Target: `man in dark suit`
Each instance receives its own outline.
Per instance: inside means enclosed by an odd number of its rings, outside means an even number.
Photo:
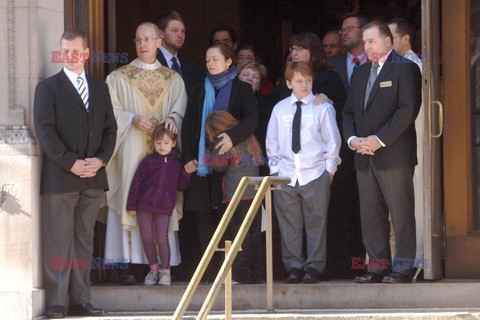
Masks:
[[[158,21],[157,24],[160,30],[160,37],[162,40],[162,44],[157,54],[157,59],[162,65],[178,72],[184,81],[187,94],[188,95],[193,86],[202,80],[200,69],[197,66],[194,61],[182,55],[177,52],[183,47],[185,40],[185,26],[181,15],[175,11],[170,12],[170,13],[162,15]]]
[[[373,282],[396,283],[410,282],[414,263],[416,249],[413,182],[414,167],[417,163],[415,121],[421,105],[421,72],[416,64],[398,55],[393,49],[393,37],[387,24],[373,22],[364,26],[363,37],[366,53],[372,62],[360,66],[352,75],[351,86],[343,114],[343,122],[344,134],[349,147],[357,152],[355,156],[355,166],[359,188],[362,231],[364,244],[369,257],[368,272],[353,279],[359,283],[369,283]],[[392,262],[389,243],[390,225],[388,219],[390,212],[395,233],[396,251]]]
[[[364,15],[356,13],[348,13],[343,17],[341,29],[339,31],[341,38],[343,47],[347,50],[347,53],[339,54],[330,58],[329,61],[334,67],[339,74],[346,90],[348,92],[350,85],[350,79],[353,72],[359,66],[367,62],[367,57],[365,53],[362,38],[362,27],[367,24],[368,20]]]
[[[75,316],[97,316],[105,314],[105,310],[97,309],[90,304],[90,262],[93,252],[94,227],[98,212],[101,198],[108,187],[105,166],[113,153],[116,137],[116,124],[107,86],[103,82],[93,78],[85,73],[84,64],[89,54],[86,36],[80,30],[69,30],[62,35],[60,42],[64,67],[59,73],[39,83],[36,87],[34,105],[34,121],[37,137],[44,154],[43,158],[41,184],[41,203],[42,217],[41,227],[43,246],[43,266],[48,318],[62,318],[66,316],[65,306],[69,297],[70,310],[67,314]]]

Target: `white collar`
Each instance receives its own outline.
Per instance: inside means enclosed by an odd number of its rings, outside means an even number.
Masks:
[[[160,49],[168,64],[174,56],[179,64],[178,52],[177,52],[174,54],[173,54],[164,47],[162,46],[160,46]]]
[[[152,64],[148,64],[143,62],[138,58],[133,61],[132,62],[131,64],[142,69],[150,70],[154,70],[160,67],[161,65],[157,60],[153,63]]]
[[[294,104],[298,101],[300,100],[301,101],[305,104],[307,104],[315,97],[311,91],[308,95],[307,95],[301,99],[298,99],[292,91],[292,93],[290,97],[290,104]]]
[[[391,54],[393,50],[393,47],[389,52],[378,61],[379,67],[379,69],[381,69],[385,63],[385,62],[387,59]]]
[[[63,67],[63,70],[69,79],[74,85],[76,88],[77,86],[77,78],[80,77],[86,82],[86,75],[85,70],[84,68],[80,74],[78,74],[69,70],[65,67]]]

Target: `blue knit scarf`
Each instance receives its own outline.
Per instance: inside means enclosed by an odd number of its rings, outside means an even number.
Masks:
[[[199,145],[198,162],[197,175],[204,177],[212,172],[212,168],[203,164],[204,155],[210,154],[206,146],[206,133],[205,126],[206,120],[211,112],[214,110],[221,110],[228,111],[229,102],[232,88],[232,80],[237,76],[237,70],[235,67],[231,67],[227,71],[220,74],[214,75],[207,73],[207,76],[205,80],[205,93],[202,116],[202,122]],[[220,90],[216,99],[215,97],[215,89]]]

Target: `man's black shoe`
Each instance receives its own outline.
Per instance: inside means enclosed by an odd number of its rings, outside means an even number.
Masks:
[[[84,304],[79,304],[71,306],[69,312],[69,316],[102,316],[106,314],[106,311],[103,309],[98,309],[94,307],[89,303],[82,303]]]
[[[46,316],[48,318],[56,319],[60,318],[64,318],[66,316],[65,307],[56,305],[52,305],[47,307]]]
[[[323,280],[326,280],[326,278],[324,274],[313,268],[308,268],[303,278],[303,283],[312,284],[312,283],[316,283]]]
[[[138,284],[133,274],[125,274],[120,277],[118,281],[119,285],[136,285]]]
[[[412,277],[408,275],[406,275],[395,271],[391,273],[383,278],[382,282],[385,283],[411,283]]]
[[[364,283],[381,283],[384,278],[384,274],[375,273],[371,272],[368,272],[360,276],[358,276],[354,278],[354,282],[363,284]]]
[[[287,273],[287,277],[285,281],[286,283],[293,284],[300,283],[302,278],[303,273],[302,270],[301,270],[297,268],[291,268]]]

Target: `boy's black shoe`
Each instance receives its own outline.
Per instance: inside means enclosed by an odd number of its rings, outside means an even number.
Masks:
[[[285,282],[291,284],[300,283],[302,278],[303,273],[302,270],[301,270],[297,268],[291,268],[287,273],[287,277]]]
[[[325,279],[325,278],[324,274],[313,268],[308,268],[303,278],[303,283],[312,284],[312,283],[316,283],[320,281]]]

